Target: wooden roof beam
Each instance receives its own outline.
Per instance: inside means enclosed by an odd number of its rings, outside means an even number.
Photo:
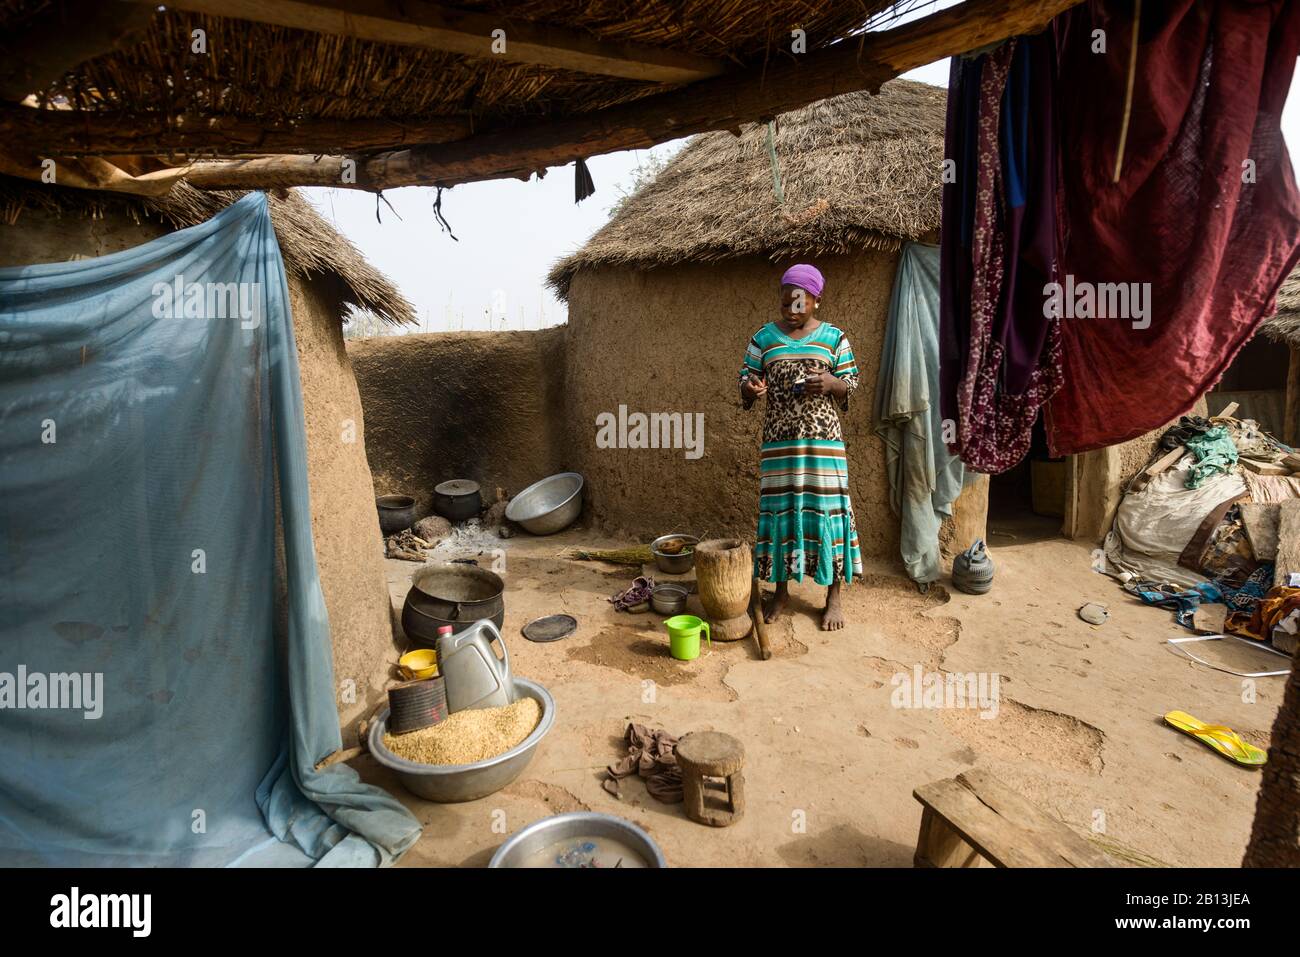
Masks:
[[[422,0],[163,0],[168,8],[377,42],[411,46],[465,55],[656,83],[687,83],[722,74],[725,68],[721,61],[671,50],[613,41],[506,16],[458,10]],[[138,3],[157,4],[158,0],[134,0]],[[499,43],[494,31],[505,31]]]
[[[42,156],[187,154],[290,153],[324,153],[397,149],[405,146],[446,142],[468,136],[472,130],[468,117],[435,117],[421,120],[353,119],[310,118],[283,122],[249,117],[178,115],[110,111],[46,110],[0,103],[0,139]]]
[[[676,138],[713,129],[725,129],[797,108],[817,100],[857,90],[876,90],[888,79],[937,59],[974,50],[1015,35],[1038,32],[1057,15],[1081,0],[966,0],[961,4],[893,29],[868,33],[757,72],[731,74],[623,105],[565,119],[509,128],[439,145],[412,148],[366,157],[273,157],[203,164],[186,173],[187,181],[204,188],[262,188],[313,185],[375,190],[413,185],[442,186],[499,178],[524,178],[536,171],[607,152],[648,147]],[[353,168],[356,180],[341,179],[340,170]]]

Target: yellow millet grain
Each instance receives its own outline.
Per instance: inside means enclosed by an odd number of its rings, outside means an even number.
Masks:
[[[499,755],[523,742],[537,726],[541,718],[541,705],[534,699],[526,697],[508,706],[465,710],[454,713],[438,724],[401,735],[384,733],[384,746],[396,756],[418,763],[441,765],[456,765],[469,764]]]

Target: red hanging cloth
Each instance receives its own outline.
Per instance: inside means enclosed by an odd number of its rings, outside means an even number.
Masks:
[[[1127,86],[1133,22],[1132,4],[1094,3],[1069,11],[1060,43],[1060,187],[1064,247],[1061,333],[1065,385],[1048,403],[1045,421],[1049,443],[1056,456],[1103,447],[1147,433],[1186,412],[1216,382],[1273,307],[1276,291],[1300,257],[1300,197],[1280,128],[1281,113],[1300,51],[1300,3],[1277,0],[1171,0],[1144,4],[1131,112],[1119,181],[1113,182]],[[1115,304],[1129,297],[1124,317],[1070,318],[1089,309],[1088,295]],[[1098,30],[1104,31],[1106,52],[1094,52]]]

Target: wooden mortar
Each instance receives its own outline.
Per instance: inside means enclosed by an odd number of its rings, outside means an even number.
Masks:
[[[737,539],[712,539],[695,545],[695,567],[698,596],[706,616],[713,628],[712,637],[716,640],[729,641],[740,640],[749,634],[751,625],[748,614],[748,609],[753,577],[752,554],[748,543]]]

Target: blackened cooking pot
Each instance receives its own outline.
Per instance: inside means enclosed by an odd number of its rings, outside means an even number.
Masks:
[[[415,572],[403,608],[402,625],[412,648],[436,648],[437,628],[450,624],[457,634],[480,619],[491,620],[499,630],[504,624],[504,582],[497,574],[477,566],[457,563],[426,566]]]
[[[467,479],[453,479],[435,486],[432,506],[435,513],[456,524],[477,516],[482,510],[482,504],[479,484]]]
[[[414,497],[403,495],[387,495],[377,497],[376,501],[381,531],[386,538],[411,527],[414,521],[415,501]]]

